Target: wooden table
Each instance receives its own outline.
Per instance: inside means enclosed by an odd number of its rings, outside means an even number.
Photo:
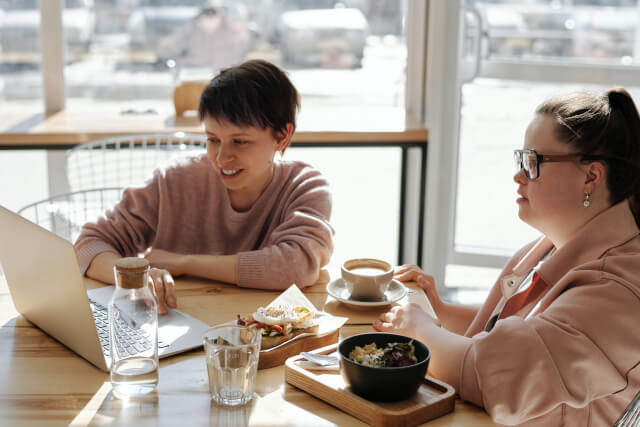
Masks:
[[[0,275],[0,390],[0,424],[4,426],[68,425],[75,426],[102,425],[158,426],[261,425],[320,426],[329,425],[352,426],[365,425],[359,420],[284,382],[284,366],[258,371],[256,396],[250,404],[242,407],[223,408],[210,401],[203,350],[196,350],[160,361],[159,384],[157,391],[142,398],[128,401],[116,399],[112,394],[108,376],[33,326],[15,311],[4,278]],[[182,278],[177,285],[180,309],[210,324],[218,324],[234,318],[237,313],[247,313],[267,304],[276,297],[278,293],[245,289],[198,279]],[[350,318],[342,331],[343,336],[371,330],[371,323],[383,310],[353,310],[328,296],[324,288],[330,275],[324,271],[319,282],[304,292],[317,308]],[[428,426],[494,426],[487,414],[474,406],[457,401],[454,412],[430,422]],[[422,293],[410,287],[410,294],[400,302],[412,301],[430,310],[429,304]],[[95,282],[87,281],[88,287],[96,287]]]
[[[132,115],[122,114],[117,111],[63,111],[51,114],[16,112],[6,111],[0,117],[0,149],[67,149],[79,144],[103,138],[131,134],[166,133],[180,132],[191,133],[203,133],[203,127],[198,118],[193,116],[177,117],[172,113]],[[428,132],[423,124],[405,112],[404,108],[390,107],[364,107],[357,109],[334,106],[329,108],[302,108],[297,121],[297,128],[292,141],[294,145],[317,144],[337,144],[352,143],[356,145],[418,143],[427,144]]]

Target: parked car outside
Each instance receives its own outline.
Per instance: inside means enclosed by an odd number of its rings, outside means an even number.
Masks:
[[[361,66],[369,30],[369,26],[366,17],[358,8],[335,7],[330,9],[313,9],[286,11],[280,17],[278,25],[278,34],[279,46],[284,65],[303,66],[340,67],[346,66],[357,67]]]
[[[0,16],[0,43],[3,62],[36,63],[40,61],[40,14],[38,0],[5,1],[0,1],[0,9],[5,10]],[[93,0],[65,0],[63,12],[63,28],[67,61],[74,61],[79,59],[88,52],[94,36],[96,18],[93,8]]]
[[[493,3],[478,2],[474,5],[479,11],[483,21],[483,34],[485,35],[484,52],[484,57],[499,57],[524,58],[533,56],[540,57],[556,57],[571,56],[573,50],[575,23],[572,12],[564,8],[552,8],[547,5],[534,4],[530,5],[497,4]]]
[[[626,0],[618,0],[602,3],[596,0],[588,1],[583,0],[557,4],[554,8],[537,0],[527,4],[513,4],[506,2],[480,1],[472,3],[479,12],[482,20],[484,38],[483,53],[485,57],[517,59],[553,57],[560,58],[595,58],[628,60],[632,57],[636,30],[640,25],[636,6],[629,7]]]

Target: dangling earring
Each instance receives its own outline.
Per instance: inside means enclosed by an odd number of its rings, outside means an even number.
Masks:
[[[583,204],[585,208],[588,208],[590,205],[590,197],[589,193],[585,193],[584,200]]]

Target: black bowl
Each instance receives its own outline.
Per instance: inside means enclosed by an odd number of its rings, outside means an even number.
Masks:
[[[402,343],[411,341],[411,338],[401,335],[389,333],[379,333],[375,332],[355,335],[347,338],[340,342],[338,349],[340,360],[340,371],[345,382],[349,385],[354,393],[369,400],[380,401],[395,401],[407,399],[416,393],[425,376],[430,358],[430,351],[425,344],[414,339],[415,353],[417,364],[401,367],[371,367],[362,365],[349,359],[350,352],[357,346],[362,347],[375,341],[378,348],[384,348],[387,343],[397,342]]]

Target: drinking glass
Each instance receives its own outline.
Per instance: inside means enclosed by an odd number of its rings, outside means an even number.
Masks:
[[[204,334],[204,346],[211,399],[220,404],[232,406],[245,404],[251,400],[254,393],[261,340],[261,333],[254,328],[230,324],[226,324],[211,328]]]

